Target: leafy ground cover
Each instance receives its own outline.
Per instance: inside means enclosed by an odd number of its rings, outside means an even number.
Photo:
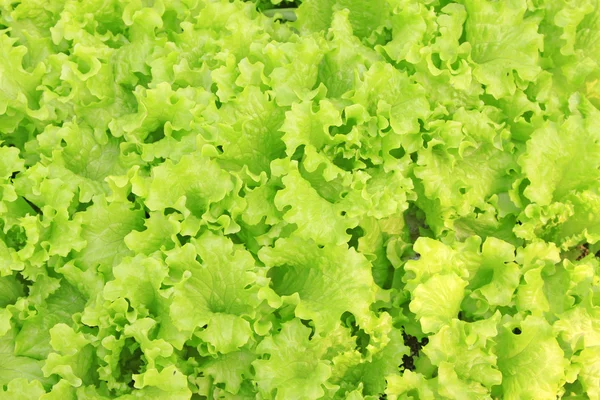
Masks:
[[[0,398],[20,400],[119,399],[557,399],[600,399],[600,303],[597,253],[600,249],[600,12],[597,0],[311,0],[293,2],[202,0],[0,0]]]

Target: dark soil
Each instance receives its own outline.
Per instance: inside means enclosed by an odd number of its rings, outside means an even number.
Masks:
[[[428,343],[428,338],[424,338],[420,341],[414,336],[403,333],[404,344],[410,348],[410,355],[404,355],[402,364],[398,367],[403,371],[408,370],[414,371],[415,367],[414,362],[416,357],[418,357],[420,350],[424,346]]]

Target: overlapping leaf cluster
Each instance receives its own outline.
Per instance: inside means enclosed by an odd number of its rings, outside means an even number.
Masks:
[[[600,398],[600,306],[597,251],[600,237],[600,6],[596,0],[371,0],[304,0],[287,22],[275,12],[263,13],[272,3],[219,0],[1,0],[0,25],[0,397],[10,399],[380,399],[537,399]]]

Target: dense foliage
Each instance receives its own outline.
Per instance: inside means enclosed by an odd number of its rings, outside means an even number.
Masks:
[[[128,399],[501,399],[600,399],[600,287],[596,254],[600,237],[600,12],[598,0],[310,0],[280,3],[207,0],[0,0],[0,398],[20,400]]]

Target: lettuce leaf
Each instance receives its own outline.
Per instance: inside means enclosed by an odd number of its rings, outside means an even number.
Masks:
[[[600,260],[600,3],[596,0],[183,0],[161,1],[131,0],[0,0],[0,398],[29,400],[228,399],[576,399],[600,397]]]

